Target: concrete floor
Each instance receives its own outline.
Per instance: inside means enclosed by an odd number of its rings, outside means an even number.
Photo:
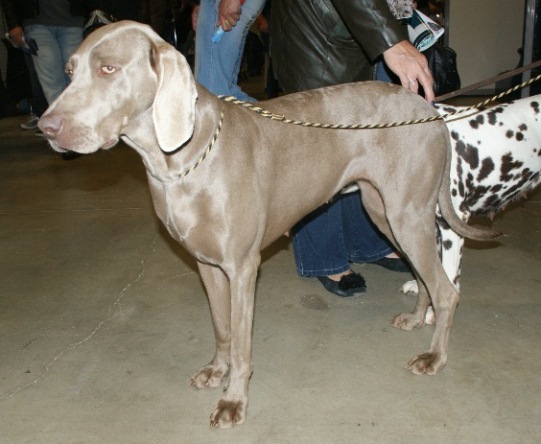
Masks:
[[[207,301],[192,259],[169,238],[154,216],[141,160],[126,146],[65,162],[50,151],[45,141],[17,128],[23,118],[0,119],[0,443],[293,443],[538,443],[541,432],[541,189],[526,202],[499,216],[493,225],[508,235],[499,241],[483,245],[468,244],[464,258],[463,297],[456,316],[447,367],[435,377],[414,376],[403,369],[405,362],[429,346],[432,326],[406,333],[390,327],[391,316],[412,308],[415,298],[397,292],[406,277],[371,265],[353,266],[366,276],[369,287],[366,296],[346,301],[326,293],[317,281],[297,277],[289,241],[284,238],[266,252],[259,279],[254,332],[254,364],[247,424],[225,431],[209,429],[208,418],[221,391],[198,391],[190,388],[189,377],[212,357],[214,341]]]

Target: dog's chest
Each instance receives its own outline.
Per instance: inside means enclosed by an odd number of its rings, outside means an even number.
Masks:
[[[456,208],[463,212],[472,213],[494,213],[511,201],[535,187],[540,182],[541,162],[541,133],[539,107],[537,101],[533,101],[496,107],[478,114],[471,118],[448,122],[453,150],[452,156],[451,177],[452,197]]]
[[[180,192],[177,185],[169,183],[164,183],[156,179],[149,174],[149,187],[156,214],[173,238],[180,243],[184,242],[191,228],[196,225],[196,221],[193,215],[193,209],[190,211],[190,200],[187,193]]]
[[[212,209],[212,200],[207,192],[197,191],[188,185],[169,183],[163,183],[149,175],[150,190],[156,214],[168,231],[170,235],[198,260],[207,263],[219,263],[224,254],[221,243],[217,239],[222,235],[220,225],[216,221],[216,217]]]

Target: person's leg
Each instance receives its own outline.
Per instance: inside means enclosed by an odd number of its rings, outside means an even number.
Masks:
[[[308,215],[293,228],[292,235],[294,253],[298,274],[302,276],[326,276],[338,274],[349,270],[350,266],[342,234],[343,217],[342,200],[338,197],[337,200],[323,206]]]
[[[392,245],[377,229],[362,206],[359,192],[337,196],[332,202],[314,211],[295,226],[293,230],[293,248],[298,274],[302,276],[316,276],[328,291],[343,297],[347,297],[364,292],[367,288],[364,279],[360,274],[352,272],[350,262],[370,262],[395,271],[410,271],[407,262],[397,258]]]
[[[213,93],[219,95],[230,95],[246,101],[255,101],[251,97],[242,91],[238,85],[238,76],[242,60],[246,38],[249,28],[263,7],[266,0],[248,0],[242,7],[242,12],[240,20],[232,30],[223,34],[220,42],[214,44],[211,40],[216,30],[216,24],[218,20],[218,4],[216,0],[201,1],[198,19],[196,35],[195,79]]]
[[[342,197],[342,211],[343,229],[348,261],[357,263],[372,262],[387,256],[394,252],[394,247],[372,222],[363,206],[359,192],[355,192],[347,194]]]
[[[33,62],[31,54],[24,52],[24,58],[29,76],[31,92],[31,97],[30,101],[31,107],[31,111],[27,122],[20,124],[20,128],[26,130],[33,130],[37,128],[39,118],[47,108],[47,102],[43,93]]]
[[[343,229],[346,248],[349,261],[357,263],[370,263],[381,266],[387,269],[398,272],[412,272],[407,261],[398,254],[394,246],[379,230],[371,220],[362,203],[362,200],[357,193],[352,193],[350,198],[344,199],[343,208]]]
[[[28,35],[36,40],[38,47],[38,55],[33,57],[34,65],[47,102],[51,105],[60,95],[69,83],[69,78],[65,72],[65,67],[66,63],[78,47],[82,41],[83,35],[83,29],[79,27],[52,27],[41,25],[31,25],[24,30]],[[70,160],[80,157],[78,153],[68,151],[61,154],[62,159],[66,160]]]
[[[25,27],[25,32],[28,37],[32,38],[36,41],[38,48],[38,52],[37,56],[32,56],[35,69],[44,94],[47,101],[50,104],[58,97],[65,87],[67,83],[65,77],[60,48],[57,41],[54,28],[48,26],[35,24]]]
[[[47,109],[48,105],[45,97],[35,69],[32,57],[30,54],[24,53],[25,61],[29,74],[31,86],[32,100],[31,99],[33,113],[39,118],[43,113]]]
[[[351,270],[346,243],[350,241],[344,237],[344,223],[343,216],[348,213],[344,208],[344,196],[338,196],[332,203],[322,206],[307,216],[293,228],[293,245],[298,274],[304,276],[315,276],[329,292],[342,297],[350,297],[366,291],[366,284],[364,278]],[[354,196],[359,200],[358,195]]]
[[[293,232],[293,245],[298,274],[302,276],[326,276],[338,274],[348,270],[351,262],[371,262],[389,255],[394,251],[393,246],[372,222],[362,206],[359,192],[355,192],[337,196],[332,203],[323,206],[313,212],[296,225]]]

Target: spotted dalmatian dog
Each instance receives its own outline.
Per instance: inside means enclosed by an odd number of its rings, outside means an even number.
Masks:
[[[473,215],[482,215],[492,217],[511,202],[524,196],[541,183],[541,95],[527,98],[481,110],[476,110],[446,118],[453,148],[451,170],[451,191],[454,208],[465,222]],[[438,227],[441,237],[441,257],[444,268],[449,278],[458,290],[460,286],[460,273],[464,239],[449,228],[438,215]],[[443,105],[436,105],[440,114],[453,113],[464,108]],[[402,291],[417,293],[417,281],[411,281],[402,286]],[[429,309],[425,322],[430,324],[434,323],[433,311]]]

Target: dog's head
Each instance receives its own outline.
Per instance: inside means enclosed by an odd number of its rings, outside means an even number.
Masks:
[[[114,146],[123,134],[130,136],[129,131],[142,131],[138,126],[139,118],[147,112],[151,117],[155,138],[163,151],[172,152],[189,140],[193,132],[197,94],[194,80],[189,66],[183,56],[170,45],[163,41],[150,27],[134,22],[124,21],[102,27],[89,35],[70,59],[66,67],[71,83],[39,120],[39,127],[57,151],[69,150],[81,153],[89,153]]]

